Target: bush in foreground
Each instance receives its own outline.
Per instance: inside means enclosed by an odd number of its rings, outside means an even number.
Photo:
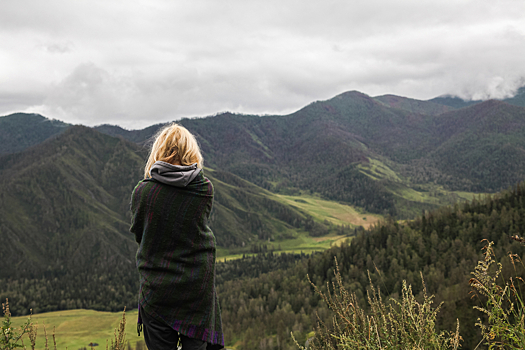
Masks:
[[[459,323],[455,332],[437,332],[435,323],[439,307],[432,308],[433,296],[428,296],[424,287],[423,302],[419,303],[413,295],[411,287],[403,282],[401,302],[391,299],[390,303],[386,304],[382,300],[379,289],[375,288],[371,281],[367,299],[371,309],[367,314],[359,305],[356,295],[348,292],[344,286],[336,260],[335,281],[332,286],[332,293],[329,284],[325,294],[317,286],[313,285],[315,290],[334,313],[333,329],[320,322],[316,332],[316,336],[306,348],[314,350],[352,349],[458,349],[460,340],[459,331]]]
[[[481,328],[483,339],[490,349],[496,348],[507,349],[525,349],[525,307],[522,288],[525,282],[519,275],[506,279],[502,277],[502,263],[497,263],[494,267],[495,259],[492,241],[485,248],[484,260],[478,262],[470,282],[476,296],[479,296],[482,306],[473,307],[486,315],[484,323],[479,317],[476,326]],[[515,274],[521,266],[522,272],[525,267],[520,258],[513,254],[509,254]]]
[[[391,299],[387,305],[382,300],[380,290],[375,288],[371,281],[367,295],[370,311],[366,312],[359,306],[357,297],[345,289],[336,260],[335,282],[327,287],[326,294],[313,284],[315,290],[334,313],[333,326],[329,327],[320,321],[316,331],[316,335],[305,347],[310,350],[360,349],[456,349],[460,347],[459,320],[455,332],[447,331],[437,332],[436,327],[436,320],[441,304],[437,308],[432,308],[433,296],[428,296],[422,275],[423,289],[423,299],[421,303],[416,300],[409,285],[403,280],[401,300]],[[503,265],[496,262],[492,242],[488,242],[484,249],[484,257],[476,266],[469,282],[472,288],[472,297],[478,297],[481,305],[473,307],[483,314],[474,325],[481,328],[482,338],[476,349],[483,343],[490,349],[525,349],[525,281],[522,277],[525,273],[525,265],[516,254],[508,254],[514,269],[512,277],[504,278],[502,273]],[[525,239],[516,236],[512,238],[525,245]],[[298,344],[300,349],[306,349]]]

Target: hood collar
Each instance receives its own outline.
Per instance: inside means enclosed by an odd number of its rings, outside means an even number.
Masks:
[[[156,161],[153,165],[150,170],[150,175],[153,179],[165,184],[178,187],[186,187],[190,182],[194,180],[196,176],[200,173],[201,169],[197,167],[197,163],[188,166],[184,166],[174,165],[166,162],[160,161]]]

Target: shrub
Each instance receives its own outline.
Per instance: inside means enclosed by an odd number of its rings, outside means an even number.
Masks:
[[[525,349],[525,308],[521,286],[525,282],[519,275],[505,280],[502,276],[502,264],[498,263],[492,267],[495,262],[494,257],[493,242],[489,242],[484,248],[484,260],[480,261],[472,274],[474,277],[470,279],[470,284],[482,302],[482,306],[473,307],[486,315],[484,322],[479,317],[476,326],[481,328],[483,339],[490,348]],[[517,272],[516,265],[525,267],[519,256],[508,254],[515,272]],[[502,281],[500,286],[498,283],[498,279]]]
[[[8,350],[25,347],[23,344],[23,335],[28,334],[31,344],[31,348],[34,350],[35,348],[36,334],[36,328],[33,324],[30,315],[25,323],[18,328],[14,327],[11,320],[11,316],[8,299],[6,299],[6,303],[2,303],[2,307],[4,319],[0,328],[1,333],[0,336],[0,350]]]
[[[358,304],[356,295],[347,291],[344,286],[336,259],[335,281],[332,285],[333,292],[329,291],[331,285],[327,284],[327,292],[323,293],[319,288],[312,283],[315,290],[334,313],[333,324],[330,328],[320,321],[314,338],[306,347],[312,350],[358,349],[458,349],[460,340],[458,320],[456,332],[437,332],[435,323],[437,314],[441,305],[436,308],[432,308],[433,296],[428,296],[423,280],[423,302],[419,303],[413,295],[411,287],[403,281],[401,300],[397,301],[392,298],[388,304],[383,303],[379,289],[376,289],[370,279],[370,289],[367,294],[367,299],[371,309],[367,314]],[[305,348],[296,343],[301,349]]]

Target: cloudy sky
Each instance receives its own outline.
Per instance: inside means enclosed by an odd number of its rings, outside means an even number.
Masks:
[[[426,100],[444,94],[454,94],[466,99],[502,98],[512,95],[519,86],[525,85],[525,0],[259,0],[101,0],[1,0],[0,9],[0,116],[19,111],[40,113],[48,117],[86,125],[110,123],[130,128],[141,128],[155,123],[228,111],[256,114],[284,114],[292,112],[316,100],[324,100],[348,90],[356,90],[372,95],[393,94]]]

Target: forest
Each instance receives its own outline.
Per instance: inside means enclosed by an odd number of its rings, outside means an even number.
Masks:
[[[368,274],[375,285],[379,287],[384,298],[399,298],[403,280],[407,281],[416,296],[421,296],[422,286],[420,275],[422,271],[428,292],[435,295],[435,304],[444,303],[438,315],[438,329],[453,329],[458,318],[464,349],[472,349],[481,339],[480,331],[473,325],[481,314],[472,308],[480,302],[471,298],[469,283],[470,274],[482,256],[483,239],[493,241],[496,255],[503,265],[503,274],[509,275],[513,266],[507,256],[510,251],[523,259],[525,255],[525,248],[509,238],[525,230],[525,184],[519,184],[514,189],[493,195],[477,198],[472,202],[445,207],[438,210],[424,213],[412,221],[400,222],[388,220],[366,231],[360,231],[350,242],[313,255],[301,254],[275,254],[271,252],[236,260],[221,262],[217,265],[217,282],[227,343],[241,349],[295,349],[290,333],[302,344],[311,336],[318,319],[329,322],[331,313],[315,292],[307,277],[321,288],[334,281],[335,257],[338,262],[345,286],[359,298],[362,307],[366,309],[365,297],[369,283]],[[117,310],[136,303],[136,274],[131,266],[127,273],[112,274],[108,271],[95,271],[91,273],[67,273],[63,276],[44,275],[40,278],[18,280],[2,279],[0,284],[11,286],[0,298],[10,297],[14,313],[25,314],[30,306],[37,312],[74,308],[93,308],[103,310]]]

